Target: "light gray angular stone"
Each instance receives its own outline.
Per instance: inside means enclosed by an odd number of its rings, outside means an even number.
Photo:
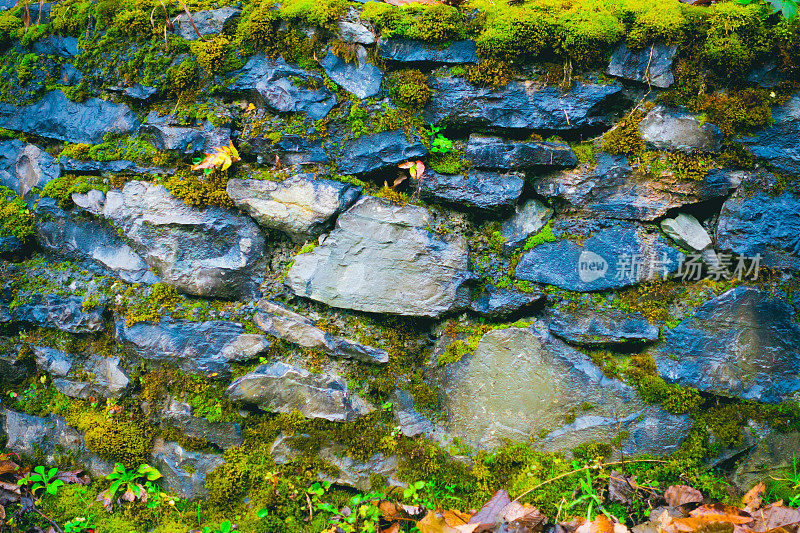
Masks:
[[[698,151],[716,153],[720,151],[723,135],[717,126],[707,123],[703,123],[695,116],[685,110],[668,108],[662,105],[658,105],[648,113],[639,124],[639,130],[642,137],[650,147],[658,150],[679,151],[690,153]]]
[[[165,429],[173,428],[178,429],[184,434],[192,438],[201,439],[225,449],[242,444],[243,440],[240,424],[233,422],[211,422],[205,418],[199,418],[195,417],[191,406],[170,397],[165,408],[158,413],[160,420],[160,426]]]
[[[501,234],[504,239],[503,248],[505,252],[511,252],[522,246],[530,236],[539,232],[553,215],[554,212],[552,208],[548,207],[537,199],[529,199],[520,205],[516,205],[514,214],[502,222],[501,227]]]
[[[462,175],[439,174],[429,170],[420,181],[421,197],[433,201],[439,201],[471,209],[494,210],[508,208],[513,205],[522,194],[525,182],[524,175],[517,173],[499,173],[495,172],[469,169]]]
[[[187,125],[172,115],[160,115],[158,111],[153,110],[148,114],[145,123],[140,127],[140,132],[154,136],[154,145],[160,150],[176,150],[185,153],[212,152],[214,148],[230,145],[231,140],[231,132],[230,127],[223,126],[217,127],[205,120],[196,125]]]
[[[73,374],[90,376],[88,381],[83,381],[77,377],[59,377],[53,379],[53,386],[60,392],[68,396],[85,400],[92,398],[120,398],[126,393],[131,383],[130,378],[121,366],[120,357],[109,357],[95,354],[80,362],[77,369],[73,369]]]
[[[696,218],[691,215],[684,213],[680,213],[674,218],[668,218],[662,221],[660,225],[663,231],[671,238],[682,247],[692,249],[698,251],[702,251],[713,245],[711,238],[703,227]]]
[[[162,474],[165,489],[178,495],[182,499],[191,500],[203,498],[208,496],[205,484],[205,478],[207,474],[225,463],[221,455],[186,451],[178,443],[157,439],[154,446],[152,458],[152,465]]]
[[[392,38],[390,39],[382,39],[378,48],[378,54],[383,59],[404,63],[419,63],[445,65],[450,64],[479,63],[474,40],[462,40],[439,44],[413,40]]]
[[[51,348],[39,346],[32,347],[37,366],[52,376],[57,377],[63,377],[67,376],[74,362],[74,358],[62,351]]]
[[[363,135],[345,144],[342,153],[337,162],[337,167],[340,173],[347,174],[358,174],[367,173],[410,160],[417,159],[426,155],[428,151],[418,138],[408,139],[402,130],[393,130],[370,135]]]
[[[383,75],[382,71],[368,60],[366,48],[357,44],[356,51],[356,57],[353,62],[349,62],[337,56],[330,50],[320,63],[326,73],[335,83],[360,99],[364,99],[375,95],[380,92]]]
[[[241,15],[241,9],[229,6],[225,6],[221,8],[213,10],[202,10],[192,13],[193,25],[184,11],[179,14],[175,23],[175,29],[177,34],[187,40],[196,40],[200,38],[194,28],[196,27],[201,36],[215,35],[219,35],[228,30],[233,29],[237,21]]]
[[[562,143],[542,141],[511,141],[501,137],[471,134],[466,147],[466,155],[473,167],[503,170],[528,169],[554,167],[571,167],[578,164],[577,157],[569,146]]]
[[[14,139],[12,140],[0,141],[0,186],[8,187],[21,197],[25,197],[31,189],[35,187],[41,189],[49,182],[60,177],[60,167],[53,158],[38,146]]]
[[[671,86],[674,80],[673,74],[671,69],[673,61],[677,53],[677,46],[670,46],[664,43],[658,43],[636,50],[631,50],[623,43],[612,53],[606,73],[610,75],[634,81],[642,82],[658,88],[667,88]]]
[[[349,7],[346,13],[338,22],[337,27],[340,39],[345,42],[352,42],[365,45],[370,45],[376,43],[376,33],[371,24],[360,18],[361,11],[353,7]]]
[[[659,339],[660,324],[650,323],[645,317],[638,313],[628,313],[615,309],[608,309],[598,310],[585,308],[571,309],[548,308],[545,313],[545,321],[552,334],[570,343],[591,346],[622,345],[632,343],[654,342]]]

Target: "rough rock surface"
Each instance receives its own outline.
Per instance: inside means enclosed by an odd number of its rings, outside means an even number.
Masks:
[[[522,193],[525,181],[524,176],[516,173],[501,173],[470,169],[463,175],[439,174],[432,171],[426,172],[421,182],[420,189],[422,197],[464,207],[488,210],[502,208],[507,208],[513,206]]]
[[[86,357],[73,355],[56,349],[34,345],[33,350],[37,366],[52,375],[53,386],[60,392],[68,396],[85,400],[91,397],[108,398],[120,398],[126,391],[130,383],[130,379],[123,368],[119,357],[109,357],[93,354]],[[76,376],[86,376],[89,380],[81,380]]]
[[[658,105],[648,113],[646,117],[639,123],[639,130],[642,137],[650,147],[658,150],[691,152],[720,152],[723,136],[718,127],[712,124],[702,122],[694,115],[685,110],[668,108],[662,105]]]
[[[152,464],[163,476],[165,489],[176,494],[182,499],[195,499],[207,496],[205,478],[207,474],[225,463],[223,456],[205,453],[185,451],[178,443],[157,439],[153,451]]]
[[[495,317],[501,317],[510,315],[530,306],[540,301],[545,298],[544,294],[537,289],[531,292],[524,292],[511,289],[497,288],[493,285],[487,285],[485,289],[477,295],[470,305],[470,309],[474,312],[484,316]]]
[[[6,186],[22,197],[25,197],[30,190],[35,187],[41,189],[50,181],[60,176],[60,168],[53,158],[38,146],[14,139],[12,140],[0,141],[0,186]]]
[[[665,330],[663,345],[654,348],[652,352],[660,374],[665,380],[723,396],[736,397],[767,402],[778,402],[800,389],[800,326],[794,318],[794,309],[784,298],[756,288],[738,287],[704,303],[674,328]]]
[[[300,368],[280,362],[261,366],[234,381],[227,389],[227,394],[231,400],[255,405],[265,411],[281,413],[290,413],[296,410],[309,418],[319,418],[339,422],[350,421],[369,412],[371,408],[356,395],[350,393],[345,381],[337,376],[314,374]]]
[[[158,150],[177,150],[185,153],[212,152],[214,147],[227,146],[230,142],[230,128],[226,127],[217,128],[206,120],[196,127],[186,125],[176,118],[169,115],[161,115],[156,111],[151,111],[148,115],[146,120],[139,131],[154,136],[154,144]]]
[[[680,213],[674,218],[668,218],[663,220],[660,225],[665,234],[671,238],[682,247],[698,251],[702,251],[713,245],[711,238],[705,229],[696,218],[685,213]]]
[[[537,199],[530,199],[516,206],[514,214],[502,222],[501,227],[501,234],[504,239],[503,248],[505,252],[510,252],[524,245],[528,237],[537,233],[542,229],[553,214],[553,210],[545,205]]]
[[[55,35],[51,35],[36,40],[32,43],[32,47],[35,52],[42,55],[55,55],[67,58],[73,58],[79,56],[78,45],[78,37]]]
[[[395,389],[390,396],[390,400],[392,403],[392,410],[398,425],[405,436],[410,437],[423,434],[428,434],[434,432],[434,426],[428,418],[417,410],[413,397],[409,392],[401,389]]]
[[[230,6],[226,6],[219,9],[211,10],[202,10],[194,12],[192,16],[194,27],[185,13],[181,13],[175,25],[176,32],[182,37],[187,40],[195,40],[200,38],[194,28],[196,27],[199,32],[202,36],[222,34],[226,30],[231,29],[241,15],[241,10]]]
[[[356,50],[356,56],[355,61],[349,62],[329,51],[320,63],[326,73],[335,83],[360,99],[371,97],[380,92],[383,75],[382,71],[368,60],[367,51],[363,46],[357,45]]]
[[[509,141],[501,137],[472,134],[469,138],[466,148],[466,155],[473,167],[480,168],[505,170],[524,169],[531,169],[539,167],[571,167],[578,164],[578,159],[570,147],[564,143],[540,141]]]
[[[32,104],[20,107],[5,103],[0,103],[0,127],[69,142],[94,144],[101,143],[104,133],[132,134],[138,129],[139,122],[134,112],[124,104],[113,103],[96,98],[90,98],[81,103],[72,102],[59,89],[47,93],[38,101]]]
[[[779,433],[767,427],[754,430],[759,438],[755,447],[739,462],[732,478],[735,485],[743,492],[748,490],[763,479],[764,472],[777,472],[785,468],[787,472],[792,470],[797,452],[800,448],[800,432]]]
[[[554,130],[561,131],[606,125],[610,122],[609,110],[622,89],[619,85],[595,85],[576,83],[570,91],[564,92],[554,87],[541,87],[513,81],[503,88],[477,88],[460,78],[431,78],[429,85],[435,92],[424,110],[424,117],[428,123],[443,123],[455,125],[471,125],[503,130]]]
[[[552,333],[558,337],[570,343],[590,346],[619,345],[634,342],[653,342],[659,339],[659,325],[650,323],[645,317],[638,313],[631,314],[615,309],[598,310],[582,308],[572,310],[567,308],[563,309],[547,308],[545,322]]]
[[[409,160],[426,156],[427,150],[418,138],[409,141],[403,131],[395,130],[375,134],[362,136],[349,142],[344,146],[342,155],[337,162],[338,171],[343,174],[357,174],[366,173]]]
[[[772,108],[773,125],[748,137],[741,138],[736,141],[741,143],[755,156],[765,160],[783,172],[794,174],[800,173],[800,154],[798,154],[797,147],[800,142],[800,93],[796,93],[784,105]]]
[[[297,242],[304,242],[307,238],[319,235],[331,226],[335,217],[348,208],[357,200],[361,193],[361,188],[350,184],[328,179],[315,179],[311,174],[299,174],[280,182],[264,180],[253,180],[231,179],[227,185],[227,193],[237,206],[250,214],[261,226],[285,232]]]
[[[446,366],[443,372],[441,400],[448,415],[446,425],[449,433],[481,448],[496,448],[506,438],[521,442],[543,431],[551,432],[563,425],[565,414],[572,412],[578,416],[574,423],[551,436],[545,444],[549,449],[566,448],[581,441],[580,436],[593,430],[605,433],[613,420],[631,418],[628,431],[635,437],[623,442],[623,448],[633,449],[637,453],[667,454],[676,449],[684,438],[691,424],[688,417],[675,417],[658,408],[645,405],[632,388],[618,381],[606,378],[588,357],[551,336],[543,324],[538,323],[529,328],[512,328],[493,330],[484,335],[474,353]],[[594,406],[589,412],[582,412],[581,406],[588,402]],[[653,418],[663,427],[653,427],[650,422]],[[644,421],[636,421],[643,414]]]
[[[164,317],[158,323],[144,322],[128,325],[124,318],[117,318],[115,334],[117,340],[130,348],[138,355],[146,360],[172,363],[186,373],[203,375],[216,379],[229,379],[231,375],[230,363],[251,360],[264,353],[269,346],[269,341],[262,335],[245,333],[243,325],[235,322],[223,321],[195,322]]]
[[[436,44],[404,39],[392,38],[380,40],[378,50],[379,58],[405,63],[449,64],[478,63],[475,42],[470,40],[453,41],[445,44]]]
[[[62,296],[55,294],[48,294],[36,293],[10,310],[10,317],[12,322],[24,322],[74,333],[98,332],[104,329],[105,325],[104,313],[105,307],[100,305],[92,309],[83,310],[83,298],[76,296]]]
[[[233,422],[211,422],[205,418],[198,418],[194,416],[190,405],[171,398],[167,403],[166,408],[159,413],[160,426],[165,429],[173,428],[178,429],[187,436],[196,439],[201,439],[225,449],[242,444],[243,440],[240,424]]]
[[[338,218],[336,227],[322,244],[310,252],[297,256],[286,280],[295,293],[333,306],[363,311],[434,317],[465,307],[468,303],[469,289],[466,283],[472,276],[468,271],[468,246],[463,236],[441,237],[431,231],[432,217],[428,210],[413,205],[399,206],[375,197],[365,197]]]
[[[365,45],[370,45],[376,43],[376,34],[374,28],[366,21],[360,18],[361,11],[349,6],[344,16],[338,22],[337,27],[340,39],[345,42],[352,42]]]
[[[660,88],[667,88],[671,86],[674,80],[672,70],[672,64],[677,52],[677,46],[672,46],[662,43],[655,43],[650,46],[636,50],[629,50],[625,44],[621,44],[611,55],[610,62],[606,71],[610,75],[634,81],[642,82]]]

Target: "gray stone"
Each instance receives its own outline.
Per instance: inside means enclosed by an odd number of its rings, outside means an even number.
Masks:
[[[682,247],[698,251],[702,251],[713,245],[710,237],[705,229],[696,218],[685,213],[681,213],[674,218],[668,218],[662,221],[660,225],[665,234],[671,238]]]
[[[201,439],[225,449],[242,444],[243,440],[240,424],[233,422],[211,422],[205,418],[198,418],[194,416],[190,405],[171,398],[164,409],[159,412],[160,426],[165,429],[173,428],[178,429],[190,438]]]
[[[196,27],[201,36],[218,35],[235,28],[235,25],[241,15],[241,9],[226,6],[221,8],[213,10],[203,10],[192,13],[192,18],[194,22],[194,27],[185,12],[181,12],[175,24],[175,29],[177,34],[187,40],[196,40],[200,38],[195,30]]]
[[[55,294],[34,293],[10,310],[10,314],[12,321],[31,323],[39,326],[53,328],[73,333],[99,332],[105,328],[105,321],[103,317],[105,306],[101,305],[89,310],[83,310],[83,297],[73,296],[62,296]]]
[[[611,55],[610,62],[606,71],[610,75],[634,81],[642,82],[660,88],[669,88],[673,82],[672,64],[677,53],[677,46],[670,46],[664,43],[656,43],[647,47],[636,50],[629,50],[625,44],[621,44]]]
[[[373,410],[355,394],[351,394],[345,381],[338,376],[313,374],[303,369],[280,362],[263,365],[233,382],[227,389],[227,395],[231,400],[255,405],[265,411],[283,413],[298,411],[308,418],[322,418],[330,421],[343,422],[350,421]]]
[[[349,6],[346,13],[338,22],[338,28],[339,38],[345,42],[352,42],[365,45],[370,45],[376,43],[376,33],[372,25],[360,18],[361,11]]]
[[[652,453],[665,456],[678,448],[691,426],[689,416],[677,417],[668,414],[658,407],[647,406],[630,386],[604,376],[588,357],[551,336],[544,325],[538,322],[529,328],[512,328],[492,330],[483,336],[475,353],[445,366],[442,375],[442,393],[440,397],[447,415],[446,427],[449,433],[473,446],[492,449],[502,445],[506,439],[523,442],[542,432],[551,432],[542,445],[548,449],[561,449],[579,444],[587,434],[603,435],[596,440],[607,442],[611,436],[617,434],[617,427],[611,421],[624,420],[632,437],[624,441],[622,447],[625,453]],[[564,417],[571,412],[579,415],[573,424],[563,427]],[[592,404],[592,410],[585,411],[586,403]]]
[[[558,337],[570,343],[591,346],[621,345],[632,343],[653,342],[659,339],[659,325],[650,323],[645,317],[638,313],[627,313],[617,309],[595,309],[585,308],[571,309],[567,307],[562,309],[552,308],[547,308],[545,321],[551,332]]]
[[[533,169],[539,167],[572,167],[578,165],[578,159],[570,147],[563,143],[540,141],[511,141],[500,137],[472,134],[469,138],[466,149],[466,155],[473,167],[504,170],[525,169]]]
[[[264,335],[245,333],[244,327],[239,323],[227,321],[213,321],[197,322],[163,317],[158,323],[144,322],[128,325],[124,317],[116,318],[115,336],[118,341],[131,348],[134,353],[147,360],[173,364],[185,372],[222,380],[231,378],[231,363],[251,360],[264,353],[270,344]]]
[[[75,359],[63,351],[46,347],[35,346],[32,348],[37,366],[50,375],[56,377],[64,377],[68,375]]]
[[[53,179],[60,177],[60,168],[57,162],[40,147],[14,139],[12,140],[0,141],[0,186],[6,186],[22,197],[25,197],[30,190],[35,187],[40,189]]]
[[[399,206],[375,197],[365,197],[338,218],[336,227],[322,244],[310,252],[297,256],[287,276],[288,285],[296,294],[337,307],[372,312],[434,317],[466,307],[469,300],[469,288],[466,282],[473,278],[468,269],[468,247],[463,235],[439,236],[430,229],[433,223],[430,211],[413,205]]]
[[[419,40],[394,39],[382,39],[378,48],[379,57],[387,60],[405,63],[419,63],[444,65],[448,64],[479,63],[476,51],[476,45],[474,41],[470,40],[453,41],[443,44],[427,43]]]
[[[423,115],[426,122],[476,126],[502,130],[543,130],[568,131],[591,127],[605,126],[611,122],[610,111],[621,92],[620,85],[596,85],[577,83],[567,93],[553,86],[538,86],[531,82],[512,82],[503,88],[478,88],[459,78],[446,78],[432,77],[428,85],[436,92],[425,107]]]
[[[195,127],[184,125],[174,117],[167,115],[162,116],[156,111],[151,111],[148,115],[146,121],[140,128],[140,132],[154,136],[155,146],[160,150],[177,150],[185,153],[212,152],[214,147],[229,146],[231,132],[229,127],[215,127],[209,121],[205,120],[199,126]]]
[[[239,208],[249,213],[261,226],[286,232],[295,242],[302,242],[311,237],[318,236],[332,226],[336,216],[351,206],[361,194],[361,188],[339,181],[324,179],[316,179],[310,174],[299,174],[280,182],[264,180],[253,180],[231,179],[227,185],[227,194]]]
[[[615,222],[603,227],[577,221],[571,230],[584,232],[578,237],[589,236],[581,243],[562,237],[554,241],[540,244],[524,254],[517,265],[515,276],[519,279],[557,286],[561,288],[580,292],[613,289],[634,285],[676,271],[683,255],[671,246],[657,233],[639,224]],[[560,232],[554,231],[556,237]]]
[[[704,303],[674,328],[664,330],[664,343],[651,350],[660,374],[666,381],[719,395],[768,402],[779,402],[800,389],[800,326],[794,319],[794,308],[782,297],[755,288],[737,287]]]
[[[72,58],[77,57],[79,53],[78,48],[78,37],[67,37],[59,35],[51,35],[46,37],[35,40],[32,45],[33,51],[42,56],[55,55],[67,58]]]
[[[487,285],[485,289],[471,302],[470,307],[472,311],[481,315],[491,317],[501,317],[508,316],[543,300],[545,297],[543,293],[536,288],[531,292],[523,292],[518,290],[497,288],[492,285]]]
[[[420,189],[422,197],[431,200],[459,205],[464,207],[489,210],[501,208],[508,208],[514,205],[523,192],[524,182],[524,176],[516,173],[501,173],[469,169],[464,175],[439,174],[432,171],[427,171],[421,181]]]
[[[733,483],[743,492],[749,490],[768,475],[781,478],[783,473],[792,472],[800,445],[800,432],[780,433],[764,427],[760,432],[759,439],[756,445],[738,464],[732,478]]]
[[[138,129],[139,122],[134,112],[124,104],[113,103],[95,98],[90,98],[81,103],[72,102],[59,89],[46,93],[42,99],[32,104],[18,107],[12,104],[0,103],[0,127],[69,142],[93,144],[101,143],[105,133],[132,134]]]
[[[343,174],[357,174],[366,173],[409,160],[421,158],[427,154],[427,150],[417,137],[409,141],[402,130],[395,130],[369,135],[363,135],[349,142],[344,146],[342,155],[337,162],[338,171]]]
[[[395,389],[392,393],[389,398],[392,403],[392,409],[395,419],[403,434],[407,437],[412,437],[418,435],[424,435],[432,433],[435,429],[430,420],[416,409],[415,403],[412,395],[407,391],[400,389]]]
[[[64,85],[73,86],[78,85],[83,79],[83,74],[69,62],[62,64],[59,76],[60,83]]]
[[[80,363],[78,370],[73,369],[73,374],[89,376],[89,381],[84,381],[75,377],[59,377],[53,379],[53,386],[60,392],[68,396],[84,400],[91,398],[121,398],[129,388],[130,380],[127,374],[122,368],[118,357],[108,357],[95,354]]]
[[[205,482],[206,475],[218,467],[226,463],[221,455],[186,451],[178,443],[166,441],[160,438],[155,441],[152,458],[152,464],[163,476],[164,489],[177,495],[182,499],[191,500],[208,497]]]
[[[146,100],[154,95],[158,92],[157,88],[148,86],[144,86],[138,83],[136,83],[131,86],[126,88],[122,91],[124,96],[134,99],[139,100]]]
[[[383,75],[382,71],[368,60],[366,48],[357,44],[356,49],[357,56],[354,62],[349,62],[337,56],[330,50],[320,63],[326,73],[335,83],[360,99],[364,99],[375,95],[380,92]]]
[[[529,199],[522,204],[515,206],[515,210],[514,214],[502,222],[500,231],[504,240],[503,249],[505,252],[509,253],[524,245],[528,238],[541,230],[552,216],[554,211],[538,200],[534,199]]]
[[[0,254],[13,253],[18,252],[22,248],[22,244],[16,237],[12,236],[0,236]],[[2,322],[2,315],[0,315],[0,322]]]
[[[659,150],[674,151],[680,151],[688,153],[697,152],[711,152],[716,153],[720,151],[723,135],[717,126],[707,123],[703,123],[694,115],[685,110],[668,108],[662,105],[658,105],[648,113],[646,117],[639,123],[639,132],[649,147]]]
[[[326,116],[336,103],[336,96],[326,89],[320,75],[290,65],[280,56],[275,61],[260,53],[251,57],[243,68],[228,75],[232,82],[228,89],[232,91],[244,91],[265,105],[279,112],[299,112],[307,114],[314,121]]]
[[[384,350],[362,345],[339,336],[335,336],[321,330],[313,325],[312,321],[305,317],[296,313],[281,305],[262,299],[258,304],[259,310],[254,317],[254,323],[268,334],[303,347],[322,351],[331,356],[358,360],[369,363],[386,363],[389,359],[388,353]]]
[[[59,208],[55,199],[49,198],[41,198],[36,209],[36,223],[37,239],[43,248],[54,253],[74,259],[88,259],[126,282],[152,284],[160,279],[151,272],[149,267],[142,257],[138,254],[107,224],[91,216],[85,216],[73,211],[66,211]],[[103,204],[106,196],[100,191],[93,191],[91,195],[97,202],[97,195],[101,195]],[[79,202],[89,202],[88,195],[74,195]],[[90,209],[86,209],[91,212],[97,212]]]
[[[62,156],[60,159],[60,165],[64,172],[95,174],[99,175],[112,173],[151,174],[172,174],[173,170],[160,167],[142,167],[132,161],[126,160],[113,160],[107,161],[85,160],[80,160]]]
[[[239,216],[221,208],[211,207],[202,210],[191,207],[171,195],[161,184],[136,181],[128,181],[122,190],[115,189],[108,192],[102,215],[112,222],[134,249],[164,282],[183,292],[194,295],[233,298],[253,291],[255,270],[264,253],[265,241],[256,224],[248,218]]]
[[[747,75],[746,80],[751,83],[755,83],[764,88],[771,88],[776,87],[786,81],[786,75],[774,59],[765,61],[763,64],[757,66]]]
[[[740,143],[755,156],[765,160],[771,165],[783,172],[795,175],[800,172],[800,154],[798,154],[797,147],[800,143],[800,92],[790,98],[785,104],[772,108],[773,125],[768,128],[761,130],[750,136],[736,139]]]

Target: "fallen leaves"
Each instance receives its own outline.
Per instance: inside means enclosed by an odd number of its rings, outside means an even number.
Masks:
[[[410,177],[413,179],[417,179],[421,178],[425,171],[425,166],[423,162],[419,160],[412,162],[406,162],[398,165],[398,168],[403,169],[409,170]],[[392,188],[397,187],[401,183],[406,180],[407,176],[402,175],[393,182]]]
[[[228,169],[234,162],[240,161],[239,154],[232,142],[227,146],[213,148],[214,153],[207,153],[205,158],[201,161],[199,161],[190,168],[193,170],[204,170],[206,175],[210,174],[216,167],[223,171]]]
[[[669,487],[665,492],[664,497],[668,505],[672,507],[676,507],[690,503],[700,503],[703,501],[703,497],[699,490],[689,486],[683,485],[675,485]]]

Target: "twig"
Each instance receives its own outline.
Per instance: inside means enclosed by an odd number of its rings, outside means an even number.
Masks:
[[[41,25],[41,21],[43,6],[44,0],[39,0],[39,8],[37,22],[37,27],[40,23]]]
[[[183,7],[194,30],[198,36],[201,40],[205,41],[204,37],[199,31],[188,8],[182,0],[178,0],[178,3]]]
[[[522,493],[513,500],[514,503],[527,494],[545,485],[576,473],[593,468],[603,467],[624,464],[647,462],[653,462],[665,464],[668,462],[667,461],[652,459],[639,459],[641,460],[622,461],[618,461],[606,463],[602,463],[599,465],[589,465],[560,475],[545,481]]]
[[[304,493],[308,504],[309,514],[309,522],[313,520],[313,513],[312,504],[309,496],[308,493]]]

